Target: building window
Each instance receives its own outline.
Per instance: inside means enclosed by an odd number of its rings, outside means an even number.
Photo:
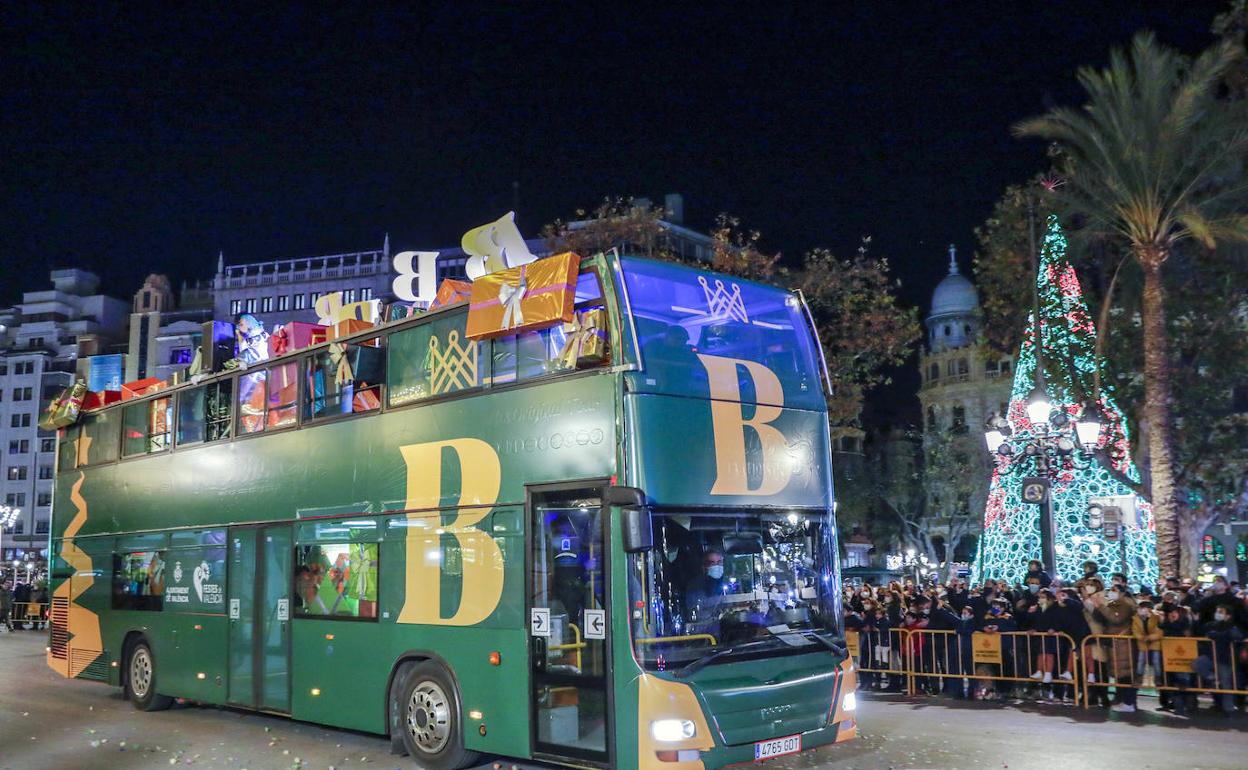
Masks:
[[[51,505],[52,501],[52,496],[50,492],[41,492],[37,494],[36,503],[36,507],[47,507]]]
[[[28,476],[28,468],[25,466],[9,466],[7,472],[7,477],[9,481],[15,481],[26,480]]]
[[[927,412],[927,425],[929,432],[937,430],[938,426],[936,415],[933,407],[928,407]]]
[[[966,432],[967,427],[966,423],[965,408],[961,406],[954,406],[952,409],[952,430],[957,433],[962,433]]]
[[[230,301],[230,312],[231,316],[236,316],[242,313],[242,300],[238,299],[235,299]]]
[[[21,388],[13,388],[12,400],[16,402],[19,401],[24,401],[31,400],[33,395],[33,391],[32,387],[25,387]]]
[[[1000,371],[1003,375],[1010,372],[1011,361],[1008,359],[1001,361],[1000,366]]]
[[[984,370],[986,375],[991,376],[995,376],[999,373],[998,362],[995,360],[986,360],[984,364]]]
[[[273,308],[273,299],[271,296],[267,296],[260,299],[260,312],[265,313],[272,312]]]
[[[929,368],[929,381],[935,381],[939,379],[939,365],[936,363],[932,363]]]
[[[947,337],[951,335],[951,326],[946,324],[943,328],[943,334]]]
[[[361,301],[370,301],[373,297],[373,287],[361,287],[359,291],[359,296]]]
[[[51,438],[42,438],[40,441],[40,452],[47,453],[51,453],[55,451],[55,439]]]
[[[26,497],[25,493],[10,493],[6,495],[6,504],[11,507],[16,507],[20,508],[25,506],[26,502]],[[19,527],[21,522],[19,520]]]
[[[951,377],[956,376],[956,364],[954,360],[949,360],[946,364],[946,374]]]
[[[11,427],[17,428],[24,427],[29,427],[31,424],[31,416],[29,413],[21,414],[16,414],[11,415]]]
[[[342,300],[343,304],[349,304],[355,302],[355,289],[346,289],[341,292]]]
[[[38,476],[39,480],[51,480],[54,476],[52,466],[40,466]]]
[[[289,310],[290,295],[279,295],[277,298],[277,309],[280,313]]]
[[[958,375],[965,375],[969,374],[969,364],[967,359],[963,358],[958,360]]]
[[[247,313],[255,313],[257,305],[255,298],[247,298],[244,303],[245,311]]]
[[[29,340],[29,346],[33,348],[44,347],[44,337],[34,337]]]
[[[8,369],[7,364],[0,364],[0,376],[8,375]]]
[[[301,293],[293,295],[294,310],[301,310],[305,308],[307,304],[307,299],[306,295]]]
[[[46,520],[40,520],[36,522],[36,534],[47,534],[49,530],[49,522]]]
[[[321,295],[321,292],[315,291],[311,291],[308,295],[309,306],[314,306]]]

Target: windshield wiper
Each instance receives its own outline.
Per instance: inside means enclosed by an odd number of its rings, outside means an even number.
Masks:
[[[740,644],[717,648],[713,651],[691,662],[675,672],[675,676],[679,678],[687,678],[719,658],[742,651],[748,648],[761,645],[770,642],[772,638],[763,638]]]
[[[813,629],[803,629],[800,633],[806,634],[823,644],[830,650],[840,656],[844,657],[848,656],[848,649],[840,644],[836,639],[830,639],[820,634]]]

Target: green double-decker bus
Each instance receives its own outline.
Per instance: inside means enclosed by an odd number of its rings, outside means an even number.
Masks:
[[[262,711],[390,737],[393,748],[424,768],[511,767],[716,768],[803,751],[854,737],[855,678],[838,633],[839,593],[824,368],[801,296],[692,267],[604,253],[581,261],[574,289],[578,323],[483,339],[468,338],[466,302],[393,322],[95,410],[61,433],[52,531],[52,628],[47,662],[65,676],[118,685],[141,710],[164,709],[175,699]]]

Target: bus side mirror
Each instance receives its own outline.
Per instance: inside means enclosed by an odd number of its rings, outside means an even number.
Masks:
[[[650,517],[648,509],[640,507],[628,507],[621,509],[621,518],[623,537],[623,547],[626,553],[637,553],[651,550],[654,546]]]
[[[610,486],[605,490],[604,501],[607,505],[621,508],[621,518],[624,550],[629,553],[643,552],[653,548],[653,536],[649,513],[644,492],[638,488],[622,486]]]

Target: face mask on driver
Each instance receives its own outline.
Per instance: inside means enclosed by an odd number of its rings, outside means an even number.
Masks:
[[[707,573],[710,578],[718,580],[723,577],[724,572],[724,568],[722,564],[717,564],[708,566]]]

